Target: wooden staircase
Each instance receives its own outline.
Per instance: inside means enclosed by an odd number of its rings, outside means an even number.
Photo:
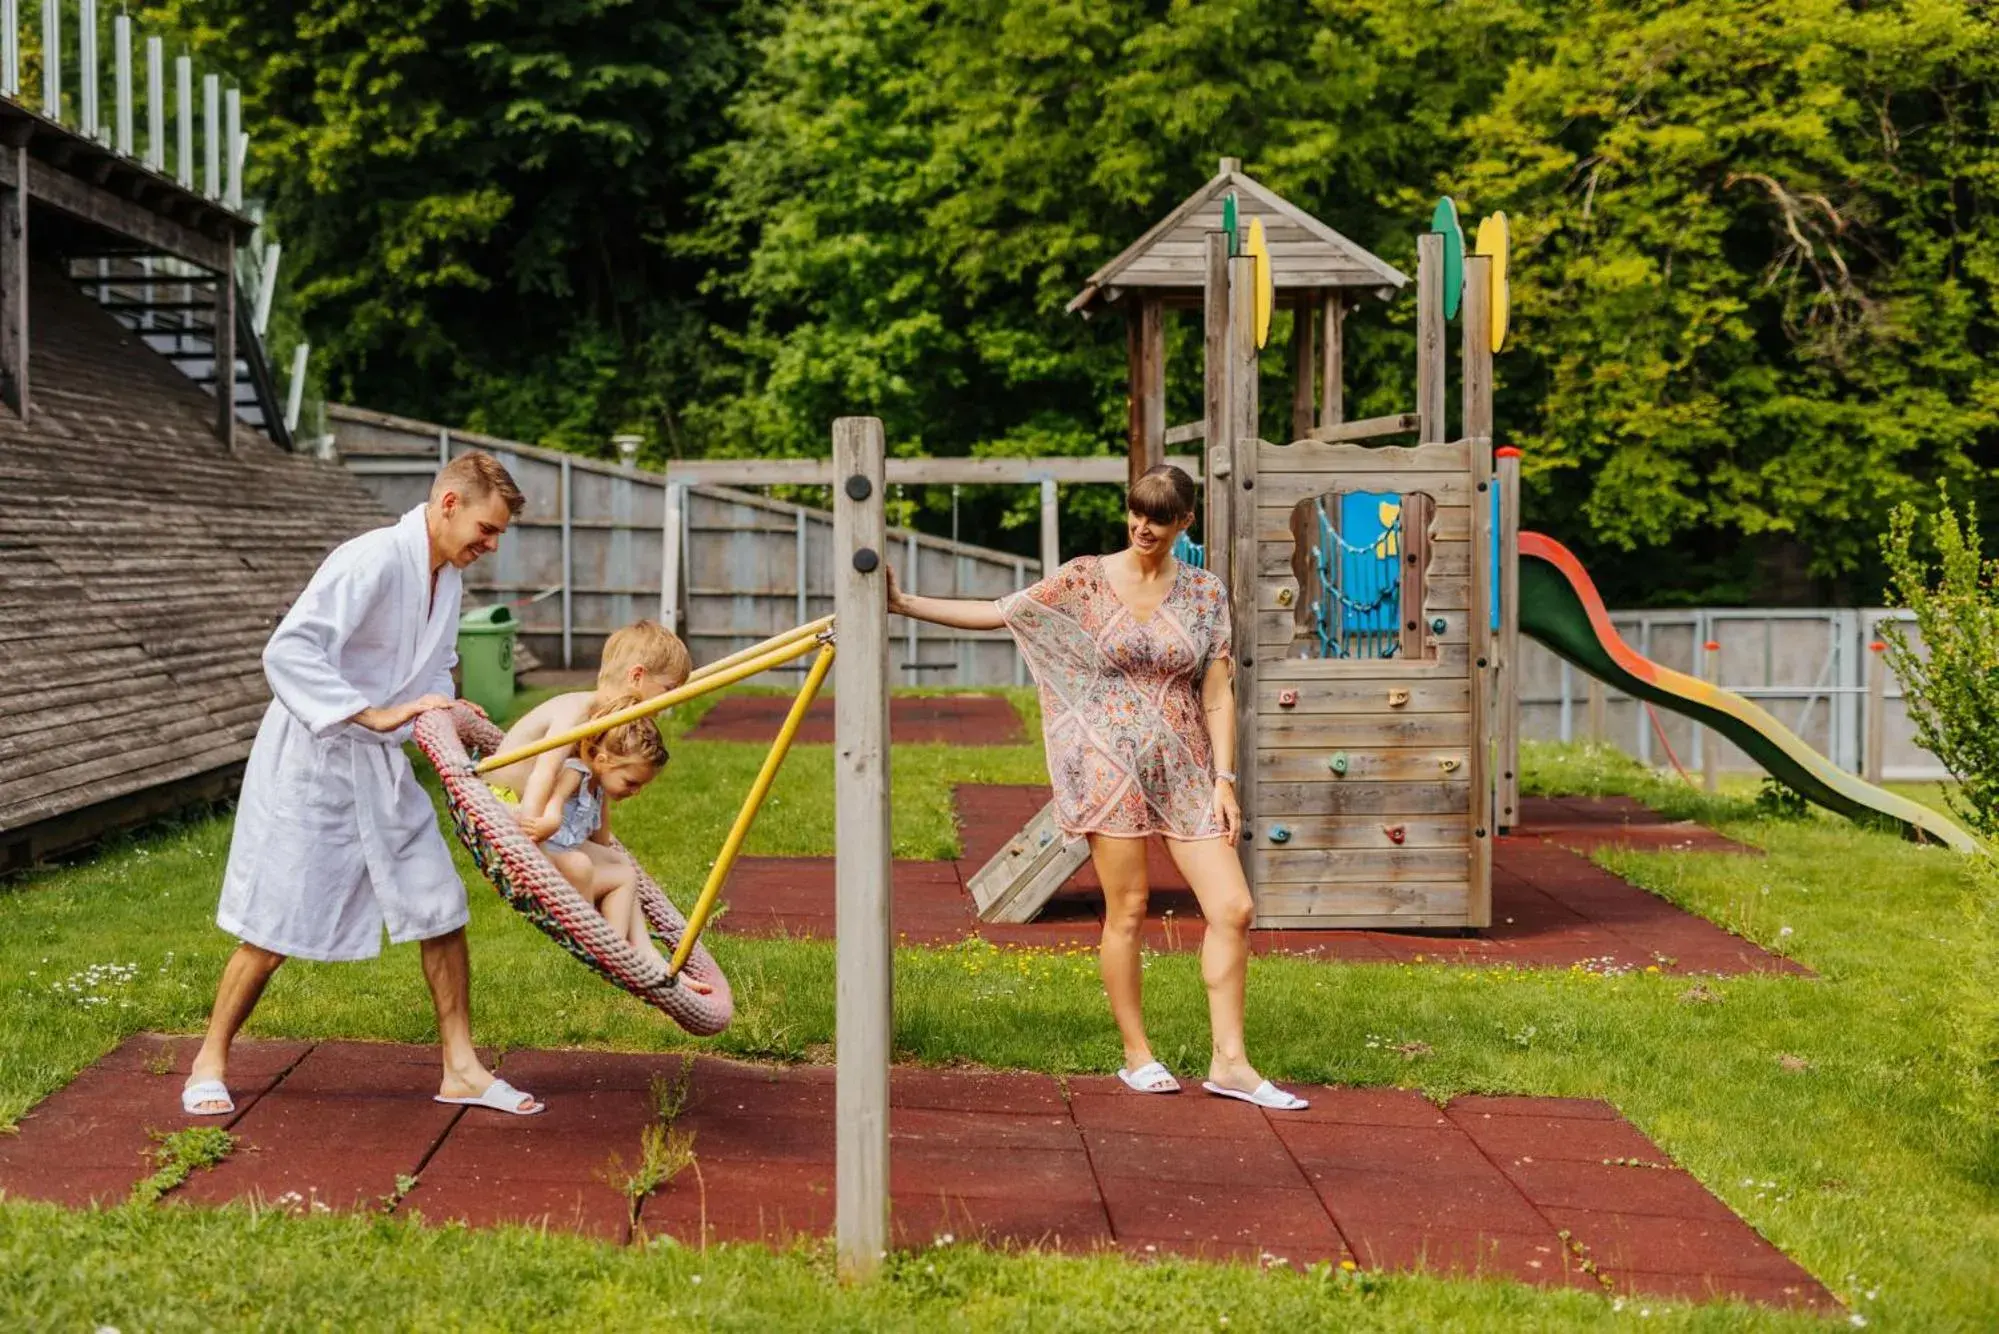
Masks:
[[[128,253],[69,258],[64,262],[67,276],[126,328],[200,386],[214,393],[218,384],[216,343],[217,273],[164,254]],[[295,446],[255,312],[268,309],[268,301],[258,302],[262,287],[275,280],[275,265],[256,261],[254,246],[240,250],[234,302],[234,356],[228,379],[236,420],[263,432],[284,450]]]

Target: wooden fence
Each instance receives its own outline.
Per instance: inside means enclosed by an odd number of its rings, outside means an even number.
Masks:
[[[592,667],[606,633],[641,616],[655,616],[676,627],[702,662],[830,611],[832,594],[831,513],[742,491],[589,460],[563,453],[348,407],[328,405],[328,427],[341,458],[394,513],[420,502],[441,457],[475,447],[501,457],[529,497],[529,509],[497,554],[474,566],[467,590],[479,601],[521,601],[526,643],[544,663]],[[1844,768],[1893,780],[1942,777],[1936,758],[1917,746],[1896,682],[1875,683],[1879,662],[1866,648],[1882,622],[1906,613],[1853,609],[1755,610],[1689,609],[1612,613],[1628,643],[1656,661],[1749,695]],[[1594,737],[1619,745],[1651,765],[1753,769],[1741,752],[1674,713],[1644,707],[1600,686],[1528,640],[1520,663],[1521,735],[1549,740]],[[1041,560],[894,529],[889,553],[899,578],[917,591],[943,596],[994,597],[1039,578]],[[1024,667],[1006,635],[954,631],[905,620],[897,623],[896,684],[977,685],[1025,683]],[[809,460],[700,463],[690,477],[793,481],[813,474]],[[1044,485],[1104,482],[1123,460],[1073,460],[1073,474],[1045,477]],[[1700,648],[1709,640],[1721,645],[1710,661]],[[980,480],[1022,481],[1021,475],[997,474]],[[1054,545],[1051,518],[1041,544]]]
[[[328,405],[328,429],[339,457],[393,513],[420,503],[442,459],[476,448],[491,453],[507,466],[529,501],[501,548],[468,571],[467,603],[517,602],[526,644],[544,664],[590,668],[610,631],[641,617],[657,617],[683,636],[698,663],[712,660],[833,609],[831,512],[726,488],[685,483],[654,473],[352,407]],[[888,555],[906,589],[938,596],[993,598],[1040,578],[1041,561],[895,528]],[[985,685],[1025,683],[1024,667],[1006,632],[964,632],[906,620],[897,625],[896,684]]]

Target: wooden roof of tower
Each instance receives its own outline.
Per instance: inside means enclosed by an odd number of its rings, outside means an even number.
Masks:
[[[1205,233],[1221,230],[1223,199],[1232,190],[1237,194],[1239,216],[1245,228],[1251,219],[1261,217],[1271,255],[1273,283],[1277,291],[1366,289],[1386,299],[1409,281],[1408,276],[1240,171],[1240,159],[1222,158],[1220,172],[1119,255],[1096,271],[1066,309],[1088,316],[1098,304],[1116,301],[1129,291],[1178,292],[1198,296],[1205,284]]]

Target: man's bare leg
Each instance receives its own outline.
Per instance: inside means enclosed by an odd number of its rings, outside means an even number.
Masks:
[[[226,1083],[227,1062],[232,1041],[256,1006],[270,977],[287,957],[245,942],[239,944],[225,965],[201,1047],[193,1061],[185,1088],[210,1080]],[[226,1110],[224,1101],[209,1098],[195,1105],[202,1112],[218,1114]]]
[[[482,1096],[495,1078],[480,1062],[471,1038],[469,987],[469,952],[463,927],[447,934],[420,942],[424,971],[433,999],[439,1031],[443,1070],[439,1096],[465,1098]],[[535,1105],[535,1100],[524,1095],[520,1108],[524,1112]]]

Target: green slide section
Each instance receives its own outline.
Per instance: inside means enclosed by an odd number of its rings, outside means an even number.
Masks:
[[[1570,551],[1545,535],[1522,532],[1519,541],[1519,629],[1583,671],[1621,692],[1680,713],[1723,735],[1779,780],[1815,803],[1863,823],[1891,822],[1913,838],[1939,842],[1966,853],[1983,850],[1971,835],[1938,812],[1866,782],[1836,766],[1754,702],[1705,681],[1668,669],[1636,653],[1617,633],[1591,580]]]

